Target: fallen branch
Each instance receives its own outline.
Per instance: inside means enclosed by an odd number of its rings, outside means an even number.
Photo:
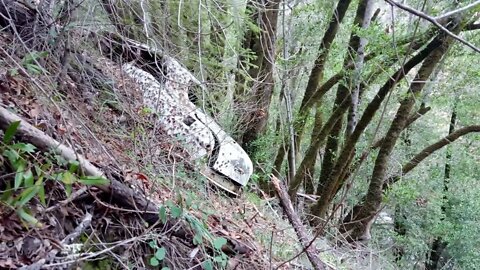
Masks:
[[[277,192],[279,198],[284,210],[298,237],[303,248],[301,253],[305,252],[312,265],[314,269],[319,270],[327,269],[327,265],[321,261],[313,245],[309,245],[309,237],[307,233],[305,228],[300,219],[295,212],[289,196],[284,186],[283,187],[278,178],[271,174],[272,183]]]
[[[62,245],[66,245],[70,244],[84,232],[88,226],[90,226],[92,220],[92,216],[91,214],[87,212],[85,216],[81,222],[75,229],[72,233],[66,236],[61,242]],[[45,264],[46,263],[52,261],[59,252],[59,250],[58,249],[54,249],[49,252],[49,253],[46,258],[43,258],[36,262],[30,265],[20,268],[20,270],[37,270],[42,269],[42,268]]]
[[[17,137],[36,146],[39,150],[44,152],[53,151],[60,155],[67,161],[78,161],[85,175],[89,176],[102,177],[107,178],[104,173],[81,155],[77,154],[73,149],[57,141],[7,109],[0,105],[0,129],[6,130],[12,123],[19,121],[20,124],[16,132]],[[115,202],[135,211],[139,216],[151,225],[162,225],[168,231],[177,224],[177,220],[170,220],[165,224],[161,224],[158,212],[159,206],[155,203],[147,199],[144,194],[136,192],[128,186],[117,180],[110,177],[109,179],[110,185],[100,185],[95,187],[110,195]],[[236,254],[248,254],[252,252],[252,248],[234,239],[227,238],[228,242],[221,248],[227,255]],[[188,230],[184,228],[175,228],[175,230],[171,230],[172,235],[189,241],[192,247],[196,245],[193,244],[193,234]]]
[[[16,134],[24,140],[34,145],[40,150],[46,152],[53,150],[68,161],[78,161],[85,175],[97,177],[105,177],[104,173],[81,155],[77,154],[73,149],[57,141],[40,130],[34,127],[24,120],[0,105],[0,128],[4,130],[14,122],[21,121]],[[146,221],[152,224],[158,221],[158,208],[154,203],[149,201],[145,197],[138,194],[129,187],[115,179],[109,179],[111,185],[100,185],[96,187],[109,194],[120,203],[137,210]]]

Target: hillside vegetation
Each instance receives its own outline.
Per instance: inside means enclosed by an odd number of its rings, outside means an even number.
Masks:
[[[23,1],[3,0],[0,6],[0,269],[429,269],[480,269],[480,91],[480,1],[368,0],[311,1],[307,0],[178,0]]]

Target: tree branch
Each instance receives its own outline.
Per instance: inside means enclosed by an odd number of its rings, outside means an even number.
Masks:
[[[408,127],[412,124],[418,119],[425,114],[431,110],[431,107],[429,107],[421,106],[416,112],[411,115],[410,116],[405,127],[406,128]],[[371,145],[370,149],[375,149],[381,146],[382,142],[383,142],[384,138],[382,138],[380,139]]]
[[[409,172],[416,167],[419,163],[432,154],[436,151],[460,138],[460,137],[473,132],[480,132],[480,125],[471,125],[473,126],[468,126],[457,130],[424,149],[420,152],[414,157],[406,164],[402,168],[402,173],[403,175]]]
[[[338,182],[343,173],[350,165],[349,161],[352,154],[354,153],[356,144],[367,127],[372,120],[388,93],[394,89],[398,82],[404,79],[407,73],[411,71],[414,67],[423,61],[433,51],[442,45],[441,35],[433,39],[433,40],[414,56],[409,60],[389,78],[379,90],[372,100],[365,109],[355,129],[350,137],[348,138],[339,154],[332,171],[329,180],[317,194],[321,197],[313,207],[312,205],[312,214],[316,216],[324,216],[329,205]]]
[[[406,174],[415,168],[419,163],[432,154],[447,145],[453,142],[459,138],[467,134],[474,132],[480,132],[480,125],[471,125],[473,126],[468,126],[457,130],[446,136],[435,143],[428,146],[421,151],[416,155],[407,163],[403,166],[400,174],[393,176],[389,178],[385,182],[383,186],[384,191],[388,189],[390,185],[400,180],[402,176]]]
[[[106,177],[103,171],[92,164],[81,155],[77,154],[73,149],[57,141],[38,129],[34,127],[24,120],[0,105],[0,129],[5,130],[11,123],[21,121],[17,131],[18,136],[31,143],[39,149],[43,151],[48,151],[53,150],[68,161],[78,161],[85,175],[99,177]],[[142,217],[148,222],[152,224],[158,221],[158,207],[153,203],[138,194],[130,188],[117,180],[113,179],[109,179],[111,185],[101,185],[97,187],[104,192],[111,194],[123,204],[138,210]]]
[[[459,36],[450,31],[437,21],[437,19],[421,11],[419,11],[410,7],[409,6],[398,3],[392,0],[384,0],[388,3],[393,6],[397,6],[397,7],[410,13],[418,17],[428,21],[456,40],[464,44],[476,52],[480,53],[480,49],[478,48],[473,44],[465,40]]]
[[[350,177],[351,173],[352,172],[356,171],[363,163],[369,155],[370,154],[372,150],[379,148],[382,144],[384,140],[384,137],[383,137],[373,143],[370,147],[363,151],[359,158],[356,161],[346,174],[346,176],[342,178],[344,182],[345,181]],[[431,110],[431,107],[426,107],[423,103],[422,105],[415,113],[411,114],[407,121],[407,123],[405,127],[405,129],[407,128],[422,116]]]
[[[474,24],[476,23],[474,23],[467,25],[465,28],[465,30],[476,30],[480,29],[480,23]]]
[[[314,269],[319,270],[327,269],[327,265],[319,259],[318,255],[312,245],[313,241],[309,241],[308,238],[309,238],[305,228],[300,219],[296,214],[285,187],[281,184],[279,179],[273,175],[271,175],[271,179],[272,183],[276,190],[281,203],[286,214],[296,233],[303,248],[302,252],[298,254],[294,258],[301,254],[301,253],[305,252],[312,265]],[[276,269],[280,268],[281,264],[278,268]]]
[[[464,12],[479,5],[480,5],[480,1],[477,1],[457,9],[446,13],[442,15],[435,17],[434,19],[438,21],[439,20],[445,19],[458,13]]]
[[[59,142],[33,126],[26,121],[0,105],[0,129],[5,130],[14,122],[21,122],[15,135],[20,137],[25,141],[34,145],[40,150],[45,152],[52,150],[59,154],[68,161],[78,161],[85,174],[89,176],[106,177],[103,171],[92,164],[85,158],[81,155],[77,154],[73,149]],[[109,176],[110,185],[103,185],[95,186],[104,192],[111,195],[116,202],[127,207],[132,210],[148,223],[152,225],[160,223],[158,212],[159,206],[155,203],[151,201],[143,194],[136,192],[125,184]],[[221,248],[226,254],[243,254],[251,252],[251,248],[235,239],[227,238],[228,243]],[[193,245],[193,236],[188,229],[182,227],[171,231],[172,235],[187,240],[189,244]],[[163,225],[168,231],[176,225],[178,221],[174,219],[170,219]]]

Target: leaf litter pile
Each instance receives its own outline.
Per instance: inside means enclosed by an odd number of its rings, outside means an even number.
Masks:
[[[109,194],[96,187],[103,179],[85,176],[77,163],[66,161],[54,152],[41,152],[20,135],[2,143],[0,161],[0,268],[55,269],[266,269],[295,254],[296,240],[279,213],[251,193],[238,198],[230,198],[223,193],[213,189],[195,169],[197,165],[189,162],[188,155],[179,144],[166,138],[164,131],[155,124],[155,118],[142,107],[141,95],[134,83],[128,81],[113,62],[99,57],[85,58],[80,61],[89,72],[68,74],[60,82],[53,71],[58,69],[53,60],[44,62],[49,71],[38,73],[27,68],[16,68],[26,57],[0,54],[0,105],[19,116],[49,136],[70,147],[105,172],[107,178],[120,180],[159,206],[157,222],[151,224],[142,218],[142,210],[128,209]],[[284,246],[287,253],[271,249],[272,241]],[[13,136],[10,131],[1,131],[2,139]],[[8,40],[3,36],[0,43],[7,44]],[[293,265],[286,264],[284,269],[290,269]],[[57,87],[52,86],[56,80]]]

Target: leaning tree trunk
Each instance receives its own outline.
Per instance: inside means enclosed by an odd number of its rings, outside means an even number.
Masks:
[[[297,191],[302,182],[307,181],[307,179],[313,172],[312,168],[316,159],[317,153],[318,155],[318,150],[324,142],[327,136],[335,125],[341,118],[346,111],[350,102],[348,97],[342,101],[318,133],[313,139],[305,154],[305,156],[300,165],[298,171],[293,180],[290,184],[289,189],[289,194],[293,201]]]
[[[426,270],[437,270],[440,263],[442,253],[447,246],[447,242],[440,237],[436,237],[433,241],[431,246],[430,251],[427,257]],[[441,209],[442,212],[445,216],[447,213],[446,209],[448,204],[448,193],[449,185],[451,170],[451,150],[447,147],[446,159],[444,171],[443,192],[443,201]],[[457,120],[456,105],[455,103],[453,108],[450,121],[448,134],[451,135],[454,131]],[[443,221],[443,215],[441,219]]]
[[[342,70],[332,76],[316,89],[309,99],[304,101],[304,105],[299,110],[300,115],[296,116],[295,125],[296,137],[300,138],[299,133],[303,134],[303,127],[305,119],[309,114],[310,110],[321,102],[323,96],[331,90],[336,84],[345,79],[348,74],[344,70]],[[402,47],[393,54],[390,54],[386,60],[382,61],[384,67],[390,67],[398,61],[398,53],[401,52],[414,51],[419,49],[434,36],[436,32],[434,27],[418,35],[409,36],[398,41],[397,44]],[[276,174],[281,171],[285,155],[289,151],[290,147],[289,143],[284,143],[279,147],[274,163],[274,168],[272,173]],[[369,74],[364,82],[359,83],[360,87],[358,94],[359,97],[372,79],[376,78],[384,71],[381,69],[376,69]],[[349,122],[353,129],[356,125],[357,121],[358,108],[352,104],[349,114]],[[366,55],[362,61],[365,62],[371,60],[380,55],[378,52],[373,52]],[[319,116],[315,116],[315,120],[316,122],[320,121]],[[371,21],[377,16],[374,14]],[[359,98],[356,103],[359,104]],[[298,140],[295,145],[299,144]],[[346,134],[350,135],[350,131]],[[317,193],[320,191],[317,188]],[[348,69],[352,68],[350,65]],[[353,96],[355,97],[355,92]]]
[[[326,62],[329,55],[331,46],[337,34],[339,27],[343,20],[350,4],[352,0],[339,0],[326,31],[323,37],[318,50],[319,53],[310,72],[309,78],[307,84],[298,114],[294,122],[295,135],[294,144],[294,149],[298,154],[299,148],[306,124],[306,119],[310,113],[311,106],[306,106],[310,101],[315,93],[320,91],[324,93],[323,89],[319,89],[319,85],[323,79],[324,75]],[[290,147],[288,143],[284,143],[279,148],[275,161],[275,169],[281,168],[285,154]],[[339,81],[342,76],[337,76],[331,83],[332,88],[335,83]],[[321,120],[317,119],[317,123]]]
[[[358,101],[360,86],[360,80],[359,76],[364,60],[363,52],[366,42],[366,40],[358,36],[354,30],[352,32],[348,46],[347,54],[344,61],[344,70],[353,73],[346,79],[347,83],[338,85],[337,95],[334,104],[334,110],[348,96],[351,114],[347,127],[353,131],[353,125],[357,118],[352,116],[356,115],[356,105]],[[337,156],[340,142],[340,135],[343,128],[343,114],[347,111],[343,111],[341,116],[332,129],[328,137],[318,185],[317,191],[321,190],[325,182],[328,182],[335,160]],[[354,23],[354,27],[364,28],[368,27],[371,15],[372,1],[368,0],[363,0],[359,2]],[[355,102],[355,106],[351,105]],[[351,132],[347,132],[348,136]]]
[[[352,134],[347,139],[341,151],[340,151],[332,170],[331,175],[328,179],[328,182],[324,183],[320,191],[320,199],[313,205],[311,210],[313,215],[319,217],[320,219],[324,218],[327,212],[328,208],[336,193],[342,185],[341,181],[345,171],[349,168],[355,149],[356,144],[373,118],[380,107],[383,101],[390,92],[395,88],[396,84],[404,78],[406,74],[425,59],[430,53],[441,45],[441,40],[435,38],[420,51],[389,77],[383,86],[378,91],[370,103],[368,104],[356,126]]]
[[[341,233],[344,233],[347,240],[351,242],[370,239],[370,227],[375,217],[380,210],[383,194],[383,187],[385,180],[391,154],[401,133],[406,126],[408,118],[415,104],[415,101],[421,92],[434,69],[442,58],[450,45],[452,39],[448,37],[445,33],[441,33],[438,38],[442,45],[430,53],[421,66],[415,78],[411,84],[406,97],[402,101],[400,106],[384,139],[376,159],[368,191],[361,204],[356,211],[347,216],[341,229]],[[456,28],[458,33],[459,27]]]
[[[339,136],[343,126],[343,117],[348,108],[348,106],[351,102],[348,85],[352,85],[352,79],[350,76],[347,81],[347,85],[341,84],[338,88],[332,111],[332,117],[336,118],[333,125],[329,130],[329,135],[323,163],[332,163],[338,149]],[[312,141],[294,179],[291,183],[289,188],[289,192],[293,201],[297,190],[301,185],[301,183],[311,182],[318,152],[323,143],[326,134],[312,130]],[[349,71],[356,68],[355,64],[358,60],[357,53],[361,45],[361,38],[352,31],[349,42],[347,55],[344,60],[344,70]],[[368,22],[370,15],[370,0],[361,0],[358,6],[353,26],[364,27],[368,26]],[[305,98],[309,99],[313,93],[306,91],[303,103]],[[322,174],[330,168],[330,166],[322,167]],[[321,117],[321,114],[317,113],[316,118]],[[343,106],[340,105],[347,101],[349,102]],[[321,120],[315,119],[316,124]],[[300,142],[299,136],[296,142]],[[316,138],[317,135],[321,138]]]

